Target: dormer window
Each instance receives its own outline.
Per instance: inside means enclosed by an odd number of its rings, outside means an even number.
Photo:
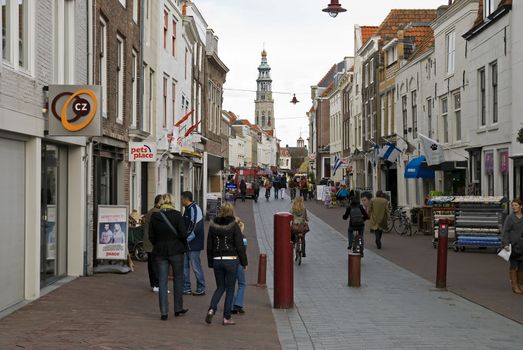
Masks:
[[[397,52],[397,44],[398,40],[397,39],[393,39],[383,47],[386,57],[386,66],[389,66],[397,61],[398,57]]]
[[[484,14],[484,18],[486,18],[496,10],[499,0],[484,0],[484,4],[483,8]]]

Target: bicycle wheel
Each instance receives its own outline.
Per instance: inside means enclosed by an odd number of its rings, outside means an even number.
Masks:
[[[135,245],[134,250],[134,254],[133,254],[136,260],[141,261],[147,261],[148,255],[147,256],[148,253],[144,250],[143,243],[144,242],[139,242]]]
[[[407,225],[406,218],[404,217],[400,217],[399,219],[394,222],[394,228],[397,234],[402,235],[404,235],[407,231]]]
[[[394,217],[390,216],[389,217],[387,222],[387,226],[383,231],[383,232],[387,233],[391,232],[394,227]]]

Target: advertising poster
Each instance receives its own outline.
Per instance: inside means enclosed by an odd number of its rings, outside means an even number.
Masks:
[[[128,210],[126,206],[115,206],[99,205],[98,210],[97,251],[97,259],[127,260],[127,256]]]
[[[47,228],[46,232],[47,236],[46,242],[47,246],[47,250],[46,259],[49,260],[56,260],[56,205],[47,205]]]

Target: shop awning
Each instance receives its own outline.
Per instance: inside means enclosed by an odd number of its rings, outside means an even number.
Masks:
[[[435,178],[435,171],[428,167],[425,156],[419,156],[419,157],[412,159],[407,165],[404,172],[404,177],[413,179],[418,178]]]

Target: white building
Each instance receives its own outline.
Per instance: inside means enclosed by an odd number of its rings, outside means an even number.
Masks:
[[[88,37],[87,28],[92,28],[92,23],[88,23],[88,18],[92,18],[92,9],[83,1],[69,1],[59,0],[52,2],[7,0],[0,2],[0,23],[4,38],[0,52],[0,161],[7,166],[0,167],[0,220],[2,224],[0,254],[0,312],[9,310],[13,306],[21,302],[38,298],[50,284],[67,276],[81,276],[84,272],[84,258],[87,254],[86,176],[88,167],[85,137],[48,137],[48,118],[52,118],[49,106],[47,87],[53,84],[92,84],[92,71],[88,71],[88,53],[93,54],[92,31]]]
[[[289,152],[287,148],[283,147],[284,148],[280,148],[279,167],[281,171],[286,172],[290,170],[291,170],[291,157]]]
[[[510,172],[509,160],[513,153],[511,148],[515,142],[516,136],[514,132],[522,128],[513,122],[513,118],[519,114],[512,114],[511,106],[513,102],[511,93],[513,81],[512,77],[513,71],[512,67],[513,51],[510,44],[510,37],[513,33],[511,22],[514,18],[506,1],[486,1],[479,8],[474,25],[464,36],[467,41],[466,79],[467,87],[463,92],[462,102],[463,110],[462,115],[463,123],[468,134],[468,143],[470,178],[475,186],[475,190],[483,195],[501,195],[513,199],[514,179],[513,174],[518,172]]]
[[[472,133],[466,132],[470,125],[464,125],[462,121],[461,110],[463,106],[462,101],[465,86],[469,86],[465,75],[467,67],[467,56],[469,52],[466,41],[462,36],[471,28],[477,15],[478,5],[478,0],[462,0],[453,3],[447,10],[439,14],[432,26],[435,39],[436,84],[435,108],[436,128],[434,136],[444,147],[445,161],[439,167],[440,171],[436,172],[436,190],[455,195],[463,195],[468,192],[466,187],[467,179],[467,165],[468,155],[467,150],[472,141]]]
[[[523,198],[523,143],[516,140],[517,133],[523,128],[521,117],[521,112],[523,109],[523,101],[519,87],[523,86],[523,17],[523,6],[521,6],[521,2],[513,1],[511,19],[511,37],[510,44],[512,52],[511,58],[512,74],[512,90],[505,92],[512,96],[511,114],[512,116],[512,128],[513,132],[511,136],[512,144],[510,157],[511,161],[509,169],[513,169],[514,178],[511,187],[511,192],[513,187],[512,198],[517,197]]]

